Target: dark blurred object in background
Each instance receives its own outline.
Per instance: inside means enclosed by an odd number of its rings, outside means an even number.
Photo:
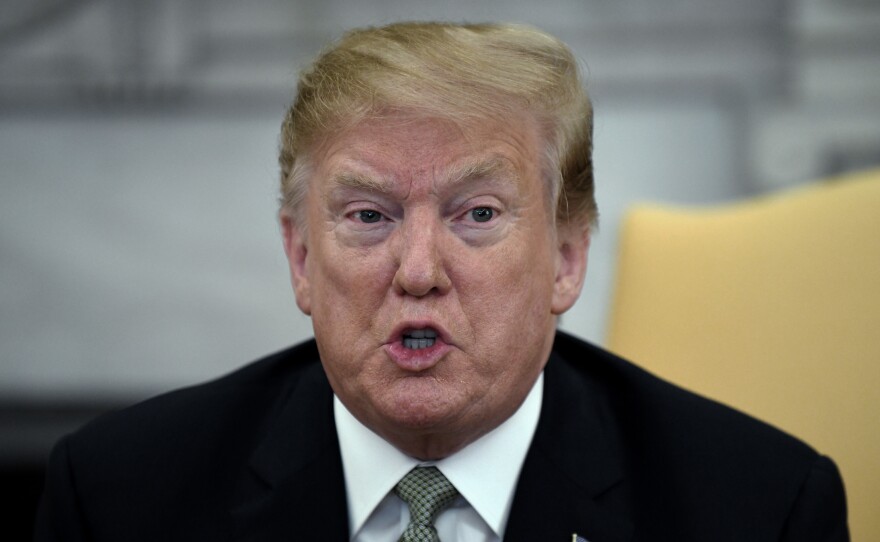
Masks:
[[[4,528],[3,539],[9,541],[28,541],[32,539],[33,523],[43,485],[44,465],[39,463],[0,464],[0,506],[3,510],[4,522]]]
[[[3,527],[0,537],[4,542],[31,541],[35,515],[42,491],[46,460],[53,444],[63,435],[73,431],[101,413],[124,406],[123,402],[104,401],[68,400],[35,401],[25,400],[12,401],[0,399],[0,507]]]

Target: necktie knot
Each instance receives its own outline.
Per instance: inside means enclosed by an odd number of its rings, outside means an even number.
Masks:
[[[458,493],[456,489],[436,467],[417,467],[404,476],[394,489],[395,493],[408,504],[411,518],[410,522],[398,542],[438,542],[439,538],[433,523],[437,515],[452,503]]]

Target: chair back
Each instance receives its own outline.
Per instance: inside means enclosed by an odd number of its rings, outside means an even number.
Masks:
[[[711,209],[686,210],[644,205],[632,209],[624,219],[607,343],[609,348],[667,379],[763,419],[804,440],[837,462],[846,484],[851,532],[854,540],[880,540],[880,350],[880,174],[879,170],[833,179],[771,197]]]

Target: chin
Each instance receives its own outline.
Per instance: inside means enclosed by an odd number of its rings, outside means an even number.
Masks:
[[[451,425],[460,418],[461,406],[458,402],[433,386],[426,389],[422,386],[413,387],[408,385],[406,390],[401,390],[386,402],[387,407],[379,410],[381,416],[399,428],[412,431],[423,432],[441,431]]]
[[[389,412],[384,417],[398,427],[409,430],[423,430],[440,429],[450,424],[457,416],[445,409],[441,409],[424,403],[418,404],[411,404],[407,403]]]

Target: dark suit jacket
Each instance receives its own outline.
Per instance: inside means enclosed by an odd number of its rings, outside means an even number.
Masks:
[[[844,492],[834,464],[794,438],[728,408],[679,389],[602,350],[560,333],[545,372],[545,395],[540,420],[518,482],[505,541],[569,541],[574,532],[592,542],[626,541],[848,541]],[[294,540],[346,540],[348,529],[344,481],[332,410],[332,395],[312,341],[257,362],[212,383],[173,392],[122,411],[106,415],[59,442],[52,454],[37,529],[37,540],[151,541]]]

